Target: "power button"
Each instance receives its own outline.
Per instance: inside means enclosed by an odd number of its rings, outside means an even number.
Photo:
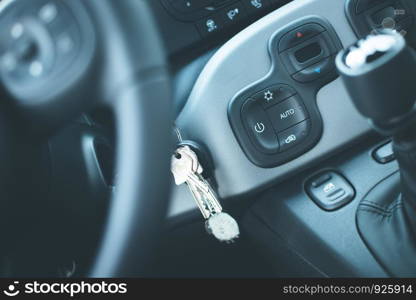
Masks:
[[[279,144],[277,136],[273,128],[273,126],[266,113],[259,102],[251,99],[250,99],[243,105],[242,112],[242,119],[246,130],[251,140],[258,150],[264,153],[269,154],[277,153],[279,150]]]
[[[256,132],[256,133],[261,134],[265,131],[266,127],[265,127],[264,123],[260,122],[257,122],[254,127],[254,128]]]

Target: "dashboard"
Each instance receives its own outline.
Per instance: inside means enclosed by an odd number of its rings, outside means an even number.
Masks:
[[[184,140],[193,141],[209,149],[218,193],[226,208],[248,199],[252,202],[241,223],[246,233],[273,263],[284,257],[290,271],[296,265],[285,257],[285,246],[302,261],[307,261],[313,275],[319,270],[319,276],[360,276],[383,277],[386,273],[371,254],[354,228],[357,206],[370,187],[397,170],[397,162],[378,162],[373,153],[389,144],[373,132],[368,122],[355,108],[341,80],[334,71],[333,60],[339,49],[347,47],[377,28],[390,28],[402,33],[411,45],[415,46],[414,26],[415,2],[403,0],[295,0],[271,12],[234,35],[217,50],[203,68],[176,122]],[[195,208],[193,201],[185,187],[174,187],[169,215],[180,222],[178,216],[187,217]],[[334,194],[334,198],[322,202],[323,196],[313,187],[320,186],[319,182],[329,182],[343,191],[341,196]],[[278,265],[279,274],[283,267]]]
[[[252,192],[277,182],[317,161],[329,156],[335,151],[370,131],[367,121],[357,113],[339,79],[326,78],[328,84],[299,83],[291,77],[291,71],[287,69],[276,48],[271,48],[275,37],[280,35],[282,28],[285,34],[300,25],[296,23],[305,18],[323,18],[323,27],[330,30],[329,23],[337,34],[328,43],[332,40],[336,43],[338,38],[343,47],[356,41],[356,36],[346,18],[344,1],[320,0],[294,1],[271,13],[236,35],[217,51],[202,71],[184,108],[177,120],[177,124],[187,139],[206,144],[216,164],[215,176],[220,183],[219,190],[221,197],[235,196]],[[280,154],[266,154],[271,160],[265,165],[260,165],[247,158],[247,152],[241,145],[241,137],[235,134],[234,120],[228,115],[234,99],[248,99],[257,92],[277,84],[286,84],[291,87],[300,95],[304,105],[308,105],[307,114],[314,112],[309,103],[316,105],[321,117],[323,126],[321,134],[317,143],[293,155],[298,157],[285,158],[279,162]],[[275,68],[274,62],[277,58],[281,62]],[[307,96],[302,90],[310,90]],[[302,24],[315,23],[312,21],[306,21]],[[248,133],[241,132],[249,138]],[[303,147],[298,143],[298,149]],[[237,179],[235,174],[239,174]]]
[[[222,43],[239,31],[274,10],[291,1],[289,0],[157,0],[151,2],[152,7],[160,26],[165,44],[168,51],[171,56],[176,56],[180,55],[184,56],[191,57],[190,52],[195,52],[200,53],[206,50]]]
[[[369,124],[355,109],[342,83],[335,73],[332,62],[338,50],[354,43],[363,31],[350,24],[358,24],[369,32],[373,26],[383,25],[379,15],[389,18],[392,5],[406,8],[406,13],[395,16],[396,26],[402,30],[411,30],[414,17],[408,1],[371,1],[295,0],[271,12],[229,39],[212,57],[204,67],[195,84],[184,108],[178,117],[176,123],[185,139],[194,141],[205,146],[209,151],[215,165],[213,172],[218,183],[218,191],[221,198],[236,198],[246,195],[252,195],[282,182],[290,177],[319,163],[369,135],[371,131]],[[184,201],[179,200],[172,205],[172,212],[179,213],[185,209]],[[183,193],[175,188],[175,193],[183,198]],[[312,57],[303,57],[305,52],[312,53]],[[317,51],[301,51],[307,48]],[[292,42],[286,37],[294,37]]]
[[[323,274],[338,275],[353,274],[379,276],[384,274],[362,243],[356,231],[344,228],[355,228],[355,213],[358,202],[372,185],[397,169],[397,163],[382,153],[391,154],[391,144],[374,135],[366,119],[358,113],[336,72],[334,58],[339,51],[377,28],[394,28],[405,36],[414,45],[413,29],[416,4],[410,0],[162,0],[149,0],[161,31],[173,70],[174,80],[181,76],[181,83],[189,87],[183,108],[179,109],[175,124],[185,144],[190,143],[199,146],[207,161],[202,160],[208,178],[212,183],[226,209],[250,205],[240,216],[242,228],[254,240],[264,234],[270,236],[266,240],[280,251],[283,237],[303,257],[319,264]],[[50,141],[49,147],[55,155],[51,159],[56,171],[76,174],[86,163],[78,158],[94,153],[104,180],[98,189],[104,194],[113,189],[114,128],[108,111],[92,112],[78,121],[61,136]],[[170,202],[169,222],[189,221],[191,213],[199,223],[201,217],[186,185],[176,186],[172,184],[172,198]],[[329,198],[319,187],[330,180],[337,192]],[[85,169],[86,178],[71,177],[87,182],[96,174],[95,170]],[[86,133],[91,143],[87,150],[79,137]],[[68,159],[66,147],[68,140],[75,151]],[[81,225],[91,220],[77,220]],[[335,256],[344,258],[330,262]],[[320,251],[308,251],[312,246]],[[189,67],[193,71],[181,72]],[[69,191],[66,197],[74,198]],[[90,194],[98,194],[94,188]],[[85,199],[94,197],[86,194]],[[83,197],[80,202],[88,203]],[[175,81],[174,88],[180,85]],[[76,186],[84,187],[80,182]]]

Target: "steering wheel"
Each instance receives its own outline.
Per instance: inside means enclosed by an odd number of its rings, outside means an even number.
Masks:
[[[166,213],[169,188],[169,167],[172,117],[170,86],[170,79],[161,42],[147,1],[143,0],[4,0],[0,5],[0,77],[13,111],[27,133],[34,139],[46,139],[82,113],[98,106],[108,107],[114,112],[117,136],[116,147],[116,188],[111,201],[102,240],[94,263],[87,275],[93,277],[122,277],[141,276],[146,271],[144,267],[150,256]],[[8,122],[7,127],[17,123]]]

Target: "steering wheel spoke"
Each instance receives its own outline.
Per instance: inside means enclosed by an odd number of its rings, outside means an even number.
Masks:
[[[24,127],[36,137],[48,137],[84,112],[100,105],[110,106],[116,116],[116,168],[117,176],[115,192],[109,206],[108,219],[97,256],[89,275],[102,277],[115,276],[131,276],[143,274],[145,262],[149,260],[152,245],[165,215],[169,190],[170,128],[172,124],[170,93],[170,78],[167,69],[162,45],[146,1],[128,0],[30,0],[5,0],[0,5],[0,79]]]

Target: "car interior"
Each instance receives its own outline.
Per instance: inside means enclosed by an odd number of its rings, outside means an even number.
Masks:
[[[0,273],[2,277],[55,277],[252,278],[321,277],[416,277],[416,95],[416,35],[415,31],[416,1],[409,0],[0,0],[0,130],[2,167],[0,175],[3,246],[0,253]]]

